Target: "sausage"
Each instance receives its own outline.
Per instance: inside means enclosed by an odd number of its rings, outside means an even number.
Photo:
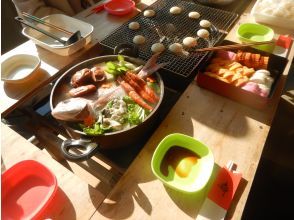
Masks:
[[[71,89],[69,92],[70,96],[74,97],[78,97],[86,95],[90,93],[92,93],[96,91],[96,89],[95,85],[91,84],[87,85],[86,85]]]
[[[76,88],[77,87],[84,85],[91,82],[92,78],[92,74],[93,74],[91,70],[87,68],[83,69],[79,71],[78,71],[72,76],[71,81],[71,85]]]

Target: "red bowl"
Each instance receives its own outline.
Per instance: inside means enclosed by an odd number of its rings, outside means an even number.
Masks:
[[[104,8],[109,14],[118,15],[125,15],[131,12],[132,12],[135,7],[135,5],[134,1],[130,0],[113,0],[104,4]]]
[[[56,193],[57,189],[57,182],[56,178],[53,174],[48,168],[36,161],[32,160],[26,160],[18,163],[13,166],[7,170],[2,174],[1,186],[2,192],[1,196],[2,212],[2,219],[35,219],[42,215],[43,213],[47,211],[46,208],[52,202],[53,198]]]

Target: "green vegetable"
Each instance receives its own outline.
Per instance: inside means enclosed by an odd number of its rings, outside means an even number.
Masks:
[[[132,125],[137,125],[143,122],[146,118],[149,115],[150,111],[143,108],[134,102],[130,97],[126,96],[122,99],[127,103],[128,111],[126,116],[126,120]]]
[[[151,82],[147,82],[147,85],[154,90],[157,94],[160,93],[160,88],[158,84],[159,83]]]
[[[100,135],[105,133],[105,130],[101,128],[100,124],[99,123],[95,123],[92,127],[85,127],[85,126],[81,124],[80,126],[82,127],[83,132],[87,134],[88,135]]]
[[[124,73],[128,70],[130,69],[125,65],[126,63],[123,56],[122,55],[118,55],[118,60],[119,62],[117,63],[110,61],[106,63],[106,72],[107,72],[115,76],[116,76],[120,75]]]

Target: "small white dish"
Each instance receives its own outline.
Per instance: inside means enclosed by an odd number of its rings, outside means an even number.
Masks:
[[[41,61],[38,56],[31,55],[25,54],[18,54],[10,57],[1,62],[1,80],[8,83],[14,83],[12,84],[22,83],[26,82],[28,80],[33,76],[36,71],[40,66]]]
[[[72,44],[65,46],[61,43],[52,38],[37,31],[29,27],[25,27],[22,32],[22,34],[32,40],[35,44],[48,50],[52,52],[63,56],[67,56],[72,54],[76,52],[81,49],[91,41],[91,35],[94,29],[94,27],[90,24],[75,18],[66,15],[60,14],[54,14],[41,18],[45,21],[67,30],[73,33],[80,30],[82,38],[78,41]],[[41,24],[37,24],[35,25],[41,28],[66,41],[70,36],[62,32],[52,28],[45,26]]]

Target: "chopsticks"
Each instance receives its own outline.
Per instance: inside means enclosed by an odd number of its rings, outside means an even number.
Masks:
[[[212,47],[208,48],[197,49],[193,52],[203,52],[212,51],[221,50],[232,49],[236,49],[246,47],[260,45],[271,44],[275,42],[273,41],[264,41],[262,42],[256,42],[250,43],[238,44],[228,45]]]
[[[27,18],[31,19],[46,26],[56,29],[69,35],[73,35],[75,33],[66,30],[62,28],[52,24],[43,20],[39,18],[29,14],[25,12],[22,12],[22,15]]]

